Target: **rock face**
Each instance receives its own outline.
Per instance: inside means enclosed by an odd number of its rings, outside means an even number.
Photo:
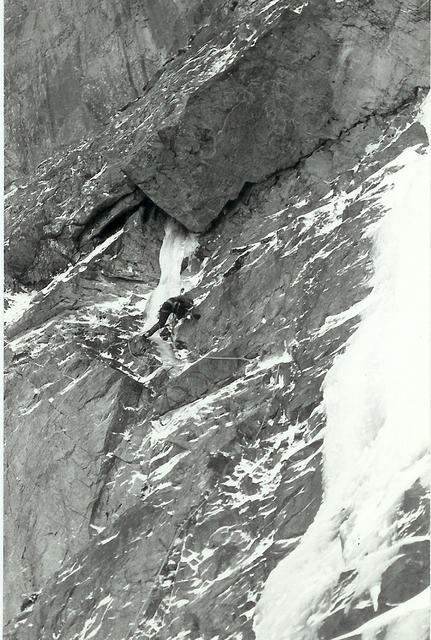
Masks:
[[[311,3],[303,8],[281,1],[274,4],[261,0],[250,7],[248,1],[235,7],[221,32],[219,22],[205,30],[206,41],[194,40],[189,49],[172,62],[142,97],[91,138],[41,164],[28,184],[17,190],[11,208],[10,241],[5,257],[13,274],[29,284],[48,279],[53,272],[66,267],[78,248],[82,230],[99,215],[137,190],[192,231],[204,231],[230,200],[236,199],[245,184],[258,182],[286,167],[292,167],[315,150],[371,116],[384,116],[413,98],[418,88],[427,86],[428,21],[421,19],[421,10],[402,11],[399,3],[388,2],[365,5],[361,2],[344,3]]]
[[[327,546],[314,544],[313,532],[331,493],[329,444],[334,441],[333,414],[326,392],[340,359],[361,332],[378,286],[375,230],[395,204],[388,198],[403,180],[402,166],[422,158],[429,140],[418,116],[428,78],[426,5],[391,2],[181,2],[158,1],[78,9],[58,4],[8,6],[7,33],[18,43],[33,23],[50,50],[59,31],[64,35],[64,58],[36,79],[34,103],[27,94],[22,107],[6,111],[7,126],[25,137],[25,149],[10,136],[8,152],[16,168],[29,174],[9,191],[7,202],[7,340],[5,356],[6,437],[5,460],[5,637],[15,640],[81,639],[234,640],[312,640],[374,632],[376,637],[428,637],[419,598],[428,585],[426,473],[416,458],[392,492],[378,534],[362,534],[379,541],[358,556],[355,524],[367,502],[359,485],[333,513]],[[141,340],[141,333],[155,322],[160,304],[184,286],[195,300],[201,319],[182,319],[168,339]],[[282,575],[281,592],[304,583],[302,568],[314,556],[324,563],[309,579],[322,587],[301,604],[301,616],[284,623],[275,576]],[[360,467],[359,453],[372,449],[388,417],[381,408],[371,420],[358,420],[351,446],[340,450],[350,480]],[[70,72],[79,87],[68,101],[54,100],[47,109],[43,95],[64,95],[58,79],[66,61],[80,59]],[[9,44],[7,73],[13,75],[32,55],[22,50],[15,54]],[[282,564],[298,557],[298,571],[285,576]],[[33,80],[31,67],[18,80],[27,88]],[[122,80],[100,98],[111,75]],[[337,561],[325,553],[337,541]]]
[[[186,3],[173,0],[114,2],[103,1],[92,7],[82,0],[72,3],[65,1],[30,2],[26,0],[6,2],[5,16],[6,68],[5,80],[6,94],[5,124],[8,141],[6,183],[28,174],[55,149],[105,125],[111,116],[142,96],[147,85],[167,60],[187,44],[205,24],[209,11],[209,2],[190,0]]]

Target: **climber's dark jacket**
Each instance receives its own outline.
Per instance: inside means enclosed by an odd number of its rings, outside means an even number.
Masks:
[[[170,298],[164,302],[159,311],[158,321],[150,330],[145,333],[145,337],[150,337],[160,328],[164,327],[170,315],[173,314],[178,319],[182,318],[193,308],[194,304],[193,299],[182,295]]]

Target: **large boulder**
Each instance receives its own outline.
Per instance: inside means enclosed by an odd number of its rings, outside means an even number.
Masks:
[[[246,183],[256,183],[301,161],[328,140],[336,140],[342,133],[373,116],[386,116],[414,98],[419,87],[428,87],[428,25],[423,6],[404,11],[400,2],[311,2],[305,5],[281,1],[268,4],[262,0],[254,3],[239,3],[221,28],[217,21],[206,29],[204,43],[195,40],[187,50],[164,68],[162,75],[146,90],[145,95],[111,120],[95,137],[43,163],[28,184],[11,193],[6,260],[13,275],[24,282],[38,283],[67,264],[86,225],[97,215],[102,215],[136,189],[192,231],[204,231],[218,217],[227,203],[236,198]]]

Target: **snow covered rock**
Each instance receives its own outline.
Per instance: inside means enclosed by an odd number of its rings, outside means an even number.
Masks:
[[[141,98],[115,116],[93,136],[41,163],[26,186],[18,188],[11,200],[6,257],[11,272],[25,282],[39,282],[64,267],[76,251],[83,229],[100,211],[105,212],[137,189],[191,231],[204,231],[230,201],[236,199],[246,183],[257,183],[287,167],[292,167],[322,146],[372,116],[386,116],[414,98],[418,88],[428,86],[428,24],[422,8],[405,10],[400,2],[388,0],[370,5],[359,2],[296,2],[260,0],[240,3],[221,23],[217,11],[201,38],[193,41],[187,50],[163,68],[163,72]]]
[[[422,412],[427,384],[422,346],[428,320],[424,287],[413,286],[428,274],[425,181],[428,140],[420,110],[427,80],[425,8],[397,2],[237,2],[216,4],[188,50],[167,64],[142,97],[98,132],[55,153],[9,196],[8,269],[15,290],[7,291],[5,545],[6,637],[12,640],[141,640],[307,640],[351,637],[426,638],[428,513],[426,417]],[[159,306],[183,287],[194,299],[201,319],[183,319],[166,342],[158,336],[143,342],[140,356],[133,344],[156,320]],[[36,602],[19,613],[26,596],[40,592]]]

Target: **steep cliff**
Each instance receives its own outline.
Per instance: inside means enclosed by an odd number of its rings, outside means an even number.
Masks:
[[[89,23],[88,12],[73,8],[74,25],[64,49],[75,60],[74,43],[85,21],[87,60],[94,59],[94,97],[112,55],[115,72],[122,76],[126,59],[152,58],[141,95],[130,96],[131,78],[108,96],[99,123],[76,116],[87,102],[81,87],[76,94],[76,109],[67,116],[77,129],[58,126],[66,117],[62,104],[53,107],[57,124],[46,137],[42,128],[24,139],[31,157],[45,160],[7,193],[7,337],[6,354],[5,545],[6,637],[15,640],[76,639],[241,640],[284,640],[427,637],[428,537],[428,448],[426,407],[427,257],[427,139],[422,108],[428,81],[428,15],[423,2],[241,0],[233,2],[126,2],[116,16],[101,3]],[[163,301],[183,288],[194,298],[201,319],[183,319],[169,336],[141,340]],[[147,22],[160,25],[151,56],[134,29]],[[46,24],[37,5],[15,18],[16,40],[32,19]],[[107,34],[132,42],[126,56],[108,46]],[[36,126],[24,113],[9,116],[9,126]],[[172,29],[186,46],[171,61]],[[61,93],[56,75],[39,77],[41,95],[53,83]],[[55,3],[53,23],[68,25],[71,19]],[[26,58],[10,52],[9,72]],[[20,604],[34,592],[39,597],[19,614]],[[8,152],[18,158],[21,151],[11,137]],[[48,28],[46,38],[52,49],[56,31]],[[35,111],[50,118],[42,100]],[[110,55],[97,44],[104,39]]]
[[[6,65],[5,74],[5,114],[6,136],[9,142],[6,152],[6,182],[9,183],[31,173],[35,166],[61,145],[67,144],[105,124],[114,113],[124,111],[128,104],[142,96],[148,84],[166,62],[189,44],[206,24],[209,12],[218,6],[216,1],[190,0],[183,2],[173,0],[114,2],[103,0],[94,5],[82,1],[72,3],[65,0],[49,0],[33,2],[26,0],[6,1],[5,14]]]

